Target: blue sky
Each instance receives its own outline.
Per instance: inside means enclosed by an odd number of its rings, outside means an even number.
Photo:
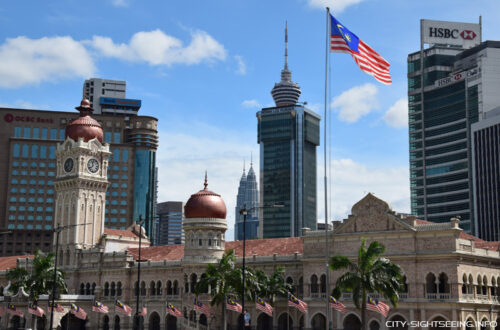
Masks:
[[[343,218],[349,211],[351,206],[367,192],[372,192],[391,203],[398,211],[409,212],[408,145],[406,91],[406,56],[419,49],[419,20],[423,18],[478,23],[479,15],[483,15],[483,40],[496,40],[500,33],[500,4],[496,1],[311,0],[265,1],[140,1],[136,0],[58,1],[0,1],[0,102],[2,106],[70,111],[81,100],[83,80],[92,77],[127,80],[127,97],[142,99],[140,114],[159,118],[160,143],[158,158],[160,186],[159,200],[187,200],[190,194],[201,189],[204,170],[209,170],[209,188],[221,194],[226,201],[230,226],[234,221],[235,197],[244,159],[248,162],[252,152],[258,170],[255,114],[260,107],[274,105],[269,91],[279,79],[283,63],[284,24],[288,19],[289,37],[289,66],[293,73],[292,79],[300,84],[302,91],[301,100],[323,116],[325,32],[325,5],[330,6],[338,19],[390,62],[393,84],[386,87],[360,71],[348,54],[331,55],[329,112],[331,127],[333,199],[330,208],[335,218]],[[323,148],[318,148],[318,217],[323,218],[322,176]]]

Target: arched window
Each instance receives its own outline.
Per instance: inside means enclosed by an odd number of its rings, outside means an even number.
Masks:
[[[469,274],[468,288],[468,292],[469,294],[473,294],[474,293],[473,288],[474,287],[472,274]]]
[[[320,289],[322,296],[326,295],[326,290],[327,292],[326,288],[327,284],[326,286],[326,276],[324,273],[322,276],[321,274],[320,281]]]
[[[111,287],[110,294],[113,298],[116,294],[116,287],[115,282],[111,282]]]
[[[293,286],[293,278],[289,276],[289,277],[286,278],[286,283],[290,285],[292,288],[292,293],[296,294],[296,288],[297,287]]]
[[[152,281],[150,283],[150,296],[155,296],[156,294],[156,288],[155,283],[156,282]]]
[[[184,276],[184,287],[185,293],[189,293],[189,287],[188,276],[186,273]]]
[[[86,283],[86,288],[85,293],[86,295],[90,295],[91,294],[90,283]]]
[[[467,294],[467,278],[466,274],[463,274],[462,283],[462,294]]]
[[[146,296],[146,285],[144,281],[141,281],[141,296]]]
[[[193,273],[194,274],[191,274],[190,288],[190,292],[193,293],[195,292],[195,288],[197,281],[197,275]]]
[[[173,287],[173,293],[174,295],[178,295],[179,294],[178,285],[178,281],[176,280],[174,280]]]
[[[167,295],[171,295],[173,294],[172,289],[172,283],[169,279],[167,282]]]
[[[492,298],[495,297],[496,293],[496,281],[494,277],[492,277],[491,282],[491,296]]]
[[[439,293],[450,293],[450,287],[448,282],[448,278],[446,274],[445,273],[441,273],[439,276]]]
[[[107,296],[105,297],[109,296],[109,283],[107,282],[105,282],[104,289],[104,296]]]
[[[92,295],[96,294],[95,293],[96,283],[94,283],[96,282],[92,283],[91,292]]]
[[[79,294],[82,295],[86,294],[85,293],[85,284],[83,283],[81,283],[80,286]]]
[[[479,275],[478,274],[477,279],[476,294],[479,295],[481,294],[482,280],[481,276]]]
[[[134,286],[134,292],[135,296],[138,296],[139,294],[139,290],[138,283],[139,282],[135,281]]]
[[[312,275],[311,278],[311,285],[310,283],[311,293],[313,295],[317,295],[318,293],[318,279],[316,275]]]
[[[435,276],[433,273],[428,273],[426,277],[426,293],[437,293],[436,277]]]
[[[117,290],[116,294],[118,297],[122,296],[122,284],[121,282],[117,282]]]
[[[482,285],[482,295],[488,295],[487,285],[488,285],[487,277],[485,276],[483,276]]]
[[[405,274],[402,279],[402,292],[404,293],[408,293],[408,289],[407,278]]]
[[[206,274],[204,273],[203,273],[200,278],[200,280],[202,280],[206,278]],[[208,289],[210,288],[206,287],[206,289],[205,287],[202,293],[208,293]]]
[[[162,283],[161,281],[157,281],[156,291],[156,295],[159,296],[163,295],[162,294]]]
[[[299,280],[298,289],[298,293],[299,297],[303,297],[303,277],[300,277]]]

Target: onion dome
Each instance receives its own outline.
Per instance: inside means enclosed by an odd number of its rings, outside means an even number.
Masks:
[[[89,115],[94,111],[87,99],[82,99],[80,106],[75,108],[75,109],[80,111],[80,117],[70,122],[66,127],[65,138],[69,137],[75,141],[78,141],[79,138],[83,138],[85,142],[97,138],[102,144],[103,140],[103,130],[100,124],[93,118]]]
[[[271,92],[273,98],[275,102],[277,107],[286,106],[291,106],[297,104],[299,98],[301,93],[300,86],[296,83],[292,82],[291,77],[291,72],[288,68],[288,55],[287,48],[288,42],[287,27],[286,25],[285,32],[285,61],[284,68],[281,72],[281,81],[278,83],[276,83]]]
[[[207,189],[208,184],[207,181],[207,175],[205,175],[204,189],[192,195],[186,204],[184,208],[185,218],[211,218],[226,219],[226,206],[223,200],[220,195],[211,191]]]

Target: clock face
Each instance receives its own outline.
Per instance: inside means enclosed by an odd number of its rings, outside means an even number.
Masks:
[[[99,169],[99,163],[95,158],[91,158],[88,162],[87,165],[88,171],[92,173],[96,173]]]
[[[71,172],[73,168],[74,162],[72,158],[68,158],[68,160],[67,158],[64,164],[64,168],[65,172]]]

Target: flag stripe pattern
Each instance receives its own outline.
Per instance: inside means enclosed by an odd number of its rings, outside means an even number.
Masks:
[[[272,317],[273,315],[273,307],[262,299],[258,297],[256,297],[256,309],[257,309],[263,312]]]
[[[70,309],[71,314],[76,315],[74,316],[80,319],[85,320],[87,316],[86,312],[81,308],[78,306],[72,303],[71,306],[71,311]]]
[[[24,316],[24,313],[16,308],[15,305],[11,304],[8,304],[7,312],[12,315],[16,315],[22,317]]]
[[[208,305],[204,304],[201,302],[196,298],[195,297],[194,304],[194,309],[208,316],[210,315],[210,308]]]
[[[115,303],[115,311],[120,313],[126,316],[131,316],[132,310],[132,308],[118,300],[116,300]]]
[[[147,314],[147,307],[143,305],[142,308],[142,310],[139,314],[139,316],[146,316]]]
[[[346,313],[346,309],[345,305],[333,297],[331,295],[329,301],[330,307],[331,307],[336,310],[341,312],[342,313]]]
[[[388,315],[390,308],[387,304],[371,297],[370,298],[369,296],[366,307],[368,311],[369,310],[377,312],[381,314],[385,317]]]
[[[54,310],[55,312],[64,313],[65,311],[64,307],[62,305],[55,303],[54,302],[53,306],[51,300],[48,305],[48,310],[50,311]]]
[[[227,301],[226,305],[226,309],[241,313],[242,313],[242,306],[238,303],[233,300],[234,299],[228,298]]]
[[[372,76],[381,83],[388,85],[392,84],[389,68],[390,64],[379,54],[350,31],[331,15],[330,16],[331,29],[330,40],[330,52],[337,52],[350,54],[362,71]]]
[[[106,306],[102,303],[96,300],[94,300],[92,308],[92,311],[97,312],[104,313],[108,313],[109,311],[109,307]]]
[[[167,302],[166,312],[176,317],[182,317],[182,313],[175,307],[172,304],[168,303]]]
[[[295,297],[295,296],[290,293],[288,295],[288,306],[296,308],[303,313],[307,313],[307,303],[306,303]]]
[[[30,303],[28,307],[28,312],[39,317],[42,317],[44,314],[44,310],[41,308],[35,303]]]

